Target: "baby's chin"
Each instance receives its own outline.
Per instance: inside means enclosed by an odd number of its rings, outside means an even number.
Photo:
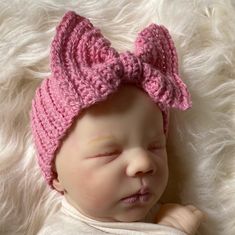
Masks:
[[[105,217],[109,219],[107,222],[124,222],[128,223],[133,222],[143,222],[148,220],[152,220],[152,218],[151,218],[153,213],[152,209],[152,207],[154,211],[154,203],[152,202],[151,204],[144,206],[143,205],[130,207],[120,211],[117,211],[113,213],[109,214],[109,216]]]
[[[139,216],[125,217],[121,217],[116,219],[117,222],[125,222],[127,223],[132,222],[140,222],[144,221],[144,220],[146,216],[147,215],[143,216]]]
[[[124,222],[128,223],[133,222],[143,222],[148,214],[149,210],[129,210],[131,211],[127,211],[120,213],[106,215],[102,214],[101,216],[92,216],[88,214],[86,214],[86,216],[94,220],[102,222]]]
[[[132,210],[128,211],[125,213],[119,214],[115,216],[114,215],[114,220],[118,222],[139,222],[144,221],[150,210],[151,209],[146,210],[147,209],[143,210]]]
[[[153,201],[149,204],[144,206],[144,205],[123,208],[120,210],[107,211],[103,213],[97,213],[97,211],[96,210],[96,214],[88,213],[91,211],[86,210],[82,210],[76,203],[70,202],[70,199],[68,199],[68,203],[69,202],[82,214],[94,220],[96,220],[102,222],[140,222],[144,221],[146,217],[150,211],[153,206],[155,201]]]
[[[139,216],[125,217],[124,216],[116,219],[117,222],[124,222],[128,223],[133,222],[143,222],[146,216],[146,215],[142,216]]]

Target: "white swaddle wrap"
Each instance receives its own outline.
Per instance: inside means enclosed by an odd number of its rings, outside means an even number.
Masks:
[[[151,223],[137,222],[128,222],[130,223],[122,222],[102,222],[91,219],[83,215],[79,211],[69,204],[65,198],[62,198],[62,205],[60,210],[47,220],[45,224],[37,235],[63,235],[92,234],[96,235],[103,234],[133,235],[142,235],[146,234],[159,235],[186,235],[185,233],[167,226],[160,225]]]

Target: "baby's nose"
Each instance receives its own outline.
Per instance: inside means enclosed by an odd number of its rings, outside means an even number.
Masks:
[[[143,149],[139,149],[135,151],[129,156],[128,163],[126,170],[126,174],[131,177],[135,177],[139,176],[150,175],[154,174],[156,171],[156,163],[152,158],[148,152]]]

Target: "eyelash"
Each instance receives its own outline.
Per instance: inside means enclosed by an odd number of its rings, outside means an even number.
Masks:
[[[165,146],[161,145],[153,146],[155,145],[151,146],[148,148],[148,150],[153,151],[159,151],[165,149]]]
[[[104,157],[111,156],[109,157],[117,155],[121,153],[121,151],[117,150],[111,152],[107,152],[100,154],[99,154],[94,157]],[[147,149],[150,151],[159,151],[164,149],[166,147],[164,146],[159,145],[155,146],[153,146],[155,145],[151,146]]]
[[[100,157],[113,156],[121,153],[119,152],[121,151],[115,150],[117,151],[108,152],[96,155],[95,157]]]

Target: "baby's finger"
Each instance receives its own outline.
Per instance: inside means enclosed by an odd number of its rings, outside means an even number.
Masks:
[[[195,215],[199,218],[198,219],[205,221],[207,218],[207,217],[206,213],[200,210],[196,207],[192,205],[187,205],[186,207]]]

